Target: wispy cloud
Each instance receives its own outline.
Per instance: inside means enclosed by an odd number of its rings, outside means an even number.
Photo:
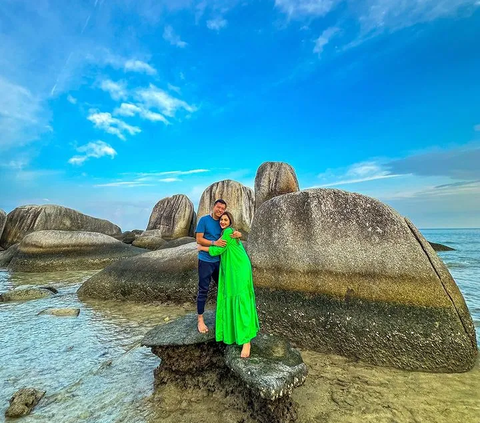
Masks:
[[[136,181],[117,181],[119,182],[114,182],[102,184],[95,184],[94,187],[124,187],[128,188],[137,187],[148,186],[152,186],[155,184],[148,184]]]
[[[393,178],[403,176],[399,174],[395,174],[386,169],[379,163],[371,161],[353,164],[345,170],[340,169],[335,171],[330,170],[317,176],[323,181],[319,186],[328,187],[344,185],[361,183],[375,180]]]
[[[322,33],[315,41],[315,45],[313,51],[313,52],[318,54],[319,57],[323,51],[325,45],[327,45],[332,37],[333,37],[340,31],[339,28],[335,27],[330,27],[322,32]]]
[[[163,37],[163,38],[171,44],[180,48],[183,48],[187,46],[186,42],[181,40],[180,36],[175,33],[173,29],[170,25],[168,25],[164,28]]]
[[[288,15],[289,18],[299,18],[307,16],[313,16],[317,17],[324,16],[332,10],[342,0],[275,0],[275,6],[282,12]]]
[[[31,93],[31,91],[20,85],[15,84],[0,76],[0,128],[2,128],[2,133],[0,137],[0,150],[24,145],[37,139],[43,133],[50,131],[51,129],[48,125],[48,115],[44,109],[41,99]]]
[[[94,109],[90,109],[90,115],[86,118],[93,123],[95,127],[101,129],[110,134],[114,135],[123,140],[126,140],[125,134],[134,135],[141,132],[141,129],[138,127],[132,126],[119,119],[115,118],[109,113],[104,112],[100,112]]]
[[[118,180],[107,183],[95,185],[97,187],[126,187],[149,186],[154,186],[159,183],[166,183],[181,182],[182,180],[180,176],[190,175],[208,172],[210,171],[207,169],[193,169],[189,170],[180,170],[168,171],[154,172],[128,173],[124,174],[124,180]]]
[[[475,132],[476,131],[480,131],[480,124],[476,125],[474,127]]]
[[[67,97],[67,101],[71,103],[72,104],[77,104],[77,99],[71,95],[69,94]]]
[[[207,20],[206,24],[208,28],[212,30],[219,31],[227,26],[227,20],[222,17],[217,17],[217,18],[209,20]]]
[[[128,94],[127,93],[126,83],[123,81],[115,82],[109,79],[103,80],[100,84],[100,88],[104,91],[108,92],[112,98],[117,101],[127,98]]]
[[[184,101],[172,96],[163,90],[158,88],[152,84],[147,88],[143,88],[136,90],[136,98],[141,102],[145,104],[147,108],[155,108],[165,115],[173,118],[178,110],[184,110],[191,113],[197,110],[195,106],[190,105]]]
[[[100,141],[91,142],[85,145],[81,146],[77,148],[77,152],[83,153],[82,155],[78,155],[74,156],[67,161],[73,165],[81,165],[90,158],[100,158],[105,156],[109,156],[113,159],[118,153],[108,144],[104,142],[99,140]]]
[[[126,103],[122,103],[119,108],[116,108],[113,113],[115,115],[119,115],[128,117],[132,117],[137,115],[146,120],[153,121],[161,121],[167,125],[171,123],[162,115],[158,113],[153,112],[138,105],[134,104]]]
[[[157,73],[156,69],[147,63],[139,60],[127,60],[124,65],[124,67],[125,71],[129,71],[133,72],[144,73],[150,75],[154,75]]]

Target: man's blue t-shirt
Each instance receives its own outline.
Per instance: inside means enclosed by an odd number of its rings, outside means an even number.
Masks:
[[[215,241],[220,238],[222,231],[220,225],[219,220],[215,220],[210,214],[205,216],[201,217],[197,225],[195,233],[203,233],[204,238],[210,241]],[[199,251],[198,258],[203,261],[208,262],[218,262],[221,258],[218,256],[212,257],[208,252],[204,251]]]

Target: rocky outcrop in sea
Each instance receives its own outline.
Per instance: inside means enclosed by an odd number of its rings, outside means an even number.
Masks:
[[[112,236],[119,235],[121,232],[120,228],[109,221],[88,216],[72,209],[56,205],[44,205],[40,206],[32,205],[29,205],[16,208],[8,214],[5,227],[0,239],[0,246],[6,249],[12,245],[21,241],[25,235],[35,231],[48,230],[82,231],[97,232]]]
[[[24,237],[18,246],[18,249],[8,265],[9,271],[38,272],[69,270],[82,270],[101,269],[115,261],[143,253],[145,250],[130,246],[107,235],[94,232],[72,231],[46,230],[31,233]]]

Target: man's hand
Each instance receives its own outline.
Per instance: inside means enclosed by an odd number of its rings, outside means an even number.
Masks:
[[[214,241],[213,245],[220,247],[225,247],[226,245],[226,241],[222,239],[218,239],[220,240]]]
[[[230,236],[232,237],[230,238],[238,239],[242,237],[242,236],[241,232],[237,231],[234,231]]]

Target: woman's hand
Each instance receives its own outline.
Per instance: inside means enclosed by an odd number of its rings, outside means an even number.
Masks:
[[[207,251],[208,253],[208,247],[205,247],[199,244],[197,244],[197,250],[200,251]]]

